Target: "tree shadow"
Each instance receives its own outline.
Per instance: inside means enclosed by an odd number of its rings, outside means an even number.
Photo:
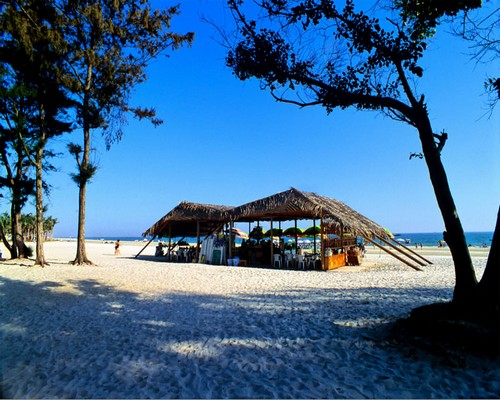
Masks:
[[[344,290],[297,288],[293,290],[224,296],[173,292],[156,296],[147,296],[107,285],[93,279],[69,281],[69,286],[51,282],[33,283],[0,278],[0,321],[2,389],[5,397],[105,398],[265,398],[432,397],[436,393],[433,386],[421,388],[419,376],[434,364],[440,367],[439,374],[450,382],[461,377],[441,360],[399,343],[390,334],[390,328],[401,313],[414,307],[416,299],[424,303],[449,297],[449,289],[386,289],[363,288]],[[484,388],[475,387],[472,381],[469,388],[472,397],[475,392],[484,396]],[[495,371],[485,367],[480,372],[494,379]],[[497,388],[491,386],[490,393],[498,395]],[[380,392],[372,380],[379,379]],[[457,395],[450,386],[450,397]]]

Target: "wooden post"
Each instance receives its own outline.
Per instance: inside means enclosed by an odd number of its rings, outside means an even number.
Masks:
[[[316,219],[313,219],[313,238],[314,242],[313,247],[313,253],[316,254],[316,234],[315,230],[316,224]]]
[[[386,240],[378,236],[375,237],[377,238],[389,246],[402,254],[407,257],[414,261],[422,266],[424,266],[427,264],[426,263],[413,256],[410,254],[405,253],[402,249]]]
[[[416,266],[415,266],[406,260],[399,256],[391,252],[383,246],[370,239],[366,237],[365,240],[366,240],[371,243],[377,247],[378,247],[390,255],[394,257],[399,260],[405,264],[418,271],[422,271],[423,270]]]
[[[200,243],[200,222],[198,221],[196,222],[197,234],[197,240],[196,255],[196,259],[198,263],[199,261]]]
[[[170,257],[171,247],[172,236],[171,233],[171,223],[169,223],[169,234],[168,232],[169,238],[169,242],[167,255]],[[170,259],[169,260],[170,262]]]
[[[432,262],[416,252],[409,248],[410,247],[405,246],[402,244],[391,238],[391,241],[395,243],[401,247],[413,254],[417,256],[429,264],[433,264]]]
[[[320,224],[320,233],[321,237],[320,241],[321,245],[321,265],[322,269],[326,270],[326,241],[324,238],[324,227],[323,218],[321,215]]]
[[[298,242],[297,225],[297,219],[294,220],[295,230],[295,244],[296,254],[298,254]]]
[[[270,237],[271,241],[270,240],[271,247],[271,267],[275,268],[274,267],[274,251],[273,234],[273,221],[271,218],[270,223],[270,229],[271,235]]]
[[[344,253],[343,238],[344,231],[343,230],[343,225],[341,222],[341,231],[340,240],[341,248],[341,252]]]
[[[156,234],[140,251],[135,257],[136,258],[143,252],[145,248],[149,246],[149,245],[157,236]]]
[[[229,258],[231,259],[233,258],[232,253],[232,249],[233,243],[232,239],[233,235],[232,234],[233,223],[232,220],[229,224]]]

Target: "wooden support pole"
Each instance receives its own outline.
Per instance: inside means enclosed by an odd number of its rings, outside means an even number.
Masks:
[[[321,257],[321,265],[322,269],[326,270],[326,239],[324,239],[324,227],[323,218],[321,215],[320,224],[320,231]]]
[[[198,221],[196,222],[197,234],[197,240],[196,253],[195,258],[196,256],[196,260],[199,260],[200,246],[200,222]]]
[[[233,253],[232,251],[233,243],[232,239],[233,235],[232,234],[233,223],[232,220],[229,224],[229,258],[231,259],[233,258],[232,253]]]
[[[169,231],[168,236],[169,234],[169,239],[168,250],[167,255],[170,256],[171,248],[172,237],[171,232],[171,225],[173,224],[169,223]]]
[[[173,249],[182,241],[185,239],[185,236],[183,237],[177,241],[171,246],[171,243],[169,243],[169,247],[167,255],[168,254],[170,254]]]
[[[418,271],[423,271],[419,267],[415,266],[406,260],[396,254],[393,253],[387,249],[383,246],[370,239],[366,237],[364,239],[369,242],[378,247],[390,255],[399,260],[410,267]]]
[[[172,223],[168,224],[168,248],[167,255],[170,259],[170,252],[172,249]]]
[[[313,219],[313,241],[314,239],[313,248],[313,254],[316,254],[317,249],[316,248],[316,230],[315,232],[316,224],[316,219]]]
[[[274,267],[274,250],[273,233],[273,221],[271,218],[270,223],[270,230],[271,234],[270,239],[271,250],[270,255],[271,253],[271,267]]]
[[[417,256],[429,264],[433,264],[432,262],[416,252],[409,248],[410,247],[405,246],[402,244],[391,238],[391,241],[395,243],[401,247],[413,254]]]
[[[294,220],[295,232],[295,253],[298,254],[298,241],[297,224],[297,219]]]
[[[427,264],[426,263],[410,254],[405,253],[401,248],[378,236],[375,237],[377,238],[392,248],[409,258],[422,266],[424,266]]]
[[[343,224],[341,224],[341,231],[340,240],[341,248],[341,252],[344,253],[343,239],[344,235]]]
[[[135,257],[136,258],[142,253],[157,236],[156,234],[140,251]]]

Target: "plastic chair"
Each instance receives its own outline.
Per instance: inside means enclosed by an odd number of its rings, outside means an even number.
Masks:
[[[296,255],[297,268],[298,267],[302,267],[303,271],[305,269],[305,265],[304,256],[302,255]]]
[[[308,257],[307,262],[307,268],[310,269],[315,269],[316,257],[316,255],[311,255],[313,256]]]
[[[170,252],[169,261],[174,262],[172,261],[176,261],[177,263],[178,259],[178,255],[177,252],[173,251]]]
[[[274,260],[273,267],[277,265],[275,264],[278,263],[278,268],[281,268],[282,266],[282,260],[281,255],[277,254],[274,254]]]
[[[294,259],[292,254],[288,254],[287,256],[286,254],[286,267],[288,268],[293,267]]]

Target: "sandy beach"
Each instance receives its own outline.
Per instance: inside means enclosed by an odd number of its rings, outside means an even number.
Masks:
[[[151,244],[138,259],[134,258],[144,243],[123,243],[120,256],[113,256],[113,243],[88,242],[87,251],[95,266],[72,266],[67,263],[75,256],[75,241],[55,241],[45,244],[46,256],[51,265],[45,268],[33,267],[30,260],[0,262],[0,347],[1,395],[8,398],[500,398],[500,367],[497,359],[444,348],[428,348],[401,341],[390,334],[393,323],[419,305],[451,299],[454,281],[452,262],[447,249],[426,248],[419,250],[434,262],[420,273],[370,247],[363,266],[342,268],[332,271],[292,271],[193,264],[167,263],[153,256],[155,247]],[[471,250],[479,278],[484,270],[488,249]]]

